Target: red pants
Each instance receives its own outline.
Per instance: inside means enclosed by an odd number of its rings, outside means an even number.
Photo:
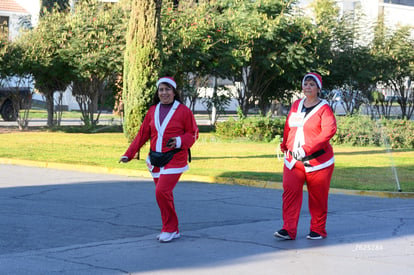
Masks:
[[[324,237],[327,237],[326,227],[326,223],[328,207],[328,196],[331,178],[334,170],[334,164],[328,167],[317,171],[306,173],[302,162],[296,162],[295,166],[290,170],[284,165],[283,178],[283,220],[284,222],[283,227],[292,239],[296,238],[298,222],[302,204],[303,194],[303,186],[306,181],[308,191],[309,209],[311,217],[310,231],[317,233]]]
[[[174,204],[173,190],[177,183],[181,175],[181,174],[163,174],[158,178],[154,178],[155,185],[156,187],[155,191],[156,197],[157,202],[160,209],[162,221],[162,232],[173,232],[178,231],[178,220]]]

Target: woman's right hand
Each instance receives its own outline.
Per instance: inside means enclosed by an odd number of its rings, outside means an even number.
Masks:
[[[172,138],[170,138],[167,143],[166,146],[166,147],[171,148],[175,148],[176,146],[176,138],[174,137]]]

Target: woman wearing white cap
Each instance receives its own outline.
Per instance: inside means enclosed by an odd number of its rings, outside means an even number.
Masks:
[[[173,190],[183,172],[189,169],[188,162],[189,150],[198,138],[198,128],[193,114],[189,108],[181,103],[175,80],[171,77],[161,77],[156,84],[157,89],[153,99],[153,104],[148,111],[137,135],[121,158],[119,162],[127,162],[131,160],[145,143],[150,139],[150,153],[147,158],[147,166],[154,180],[156,188],[155,190],[157,203],[160,209],[162,221],[162,228],[161,233],[156,238],[161,242],[167,242],[180,237],[178,226],[178,220],[174,204]]]
[[[319,98],[318,94],[322,87],[322,77],[316,73],[307,73],[302,80],[302,89],[305,97],[294,102],[286,120],[283,136],[283,140],[280,147],[285,154],[283,176],[283,226],[281,230],[275,232],[273,236],[291,241],[296,238],[298,221],[302,203],[303,187],[306,181],[308,191],[309,209],[311,215],[310,232],[306,237],[311,240],[322,239],[327,236],[326,225],[328,206],[328,196],[330,183],[334,167],[334,158],[333,149],[329,142],[336,132],[337,128],[335,117],[331,108],[327,102]]]

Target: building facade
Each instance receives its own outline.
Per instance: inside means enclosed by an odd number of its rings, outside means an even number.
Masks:
[[[32,18],[30,12],[23,6],[19,4],[17,0],[0,0],[0,34],[6,36],[9,40],[13,40],[18,36],[19,32],[20,20],[24,17]]]
[[[371,24],[377,22],[378,18],[384,15],[385,24],[389,27],[396,27],[406,25],[414,27],[414,0],[335,0],[342,13],[351,12],[355,12],[358,8],[367,18],[367,19]],[[306,9],[312,3],[317,0],[303,0],[299,2],[300,6]]]

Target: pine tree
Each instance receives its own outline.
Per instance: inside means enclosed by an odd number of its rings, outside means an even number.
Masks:
[[[161,68],[161,49],[160,44],[161,38],[160,15],[162,0],[132,0],[131,7],[131,14],[127,33],[124,66],[123,96],[122,97],[124,104],[124,133],[130,142],[135,137],[144,118],[146,112],[152,99],[152,96],[155,91],[154,87]]]

